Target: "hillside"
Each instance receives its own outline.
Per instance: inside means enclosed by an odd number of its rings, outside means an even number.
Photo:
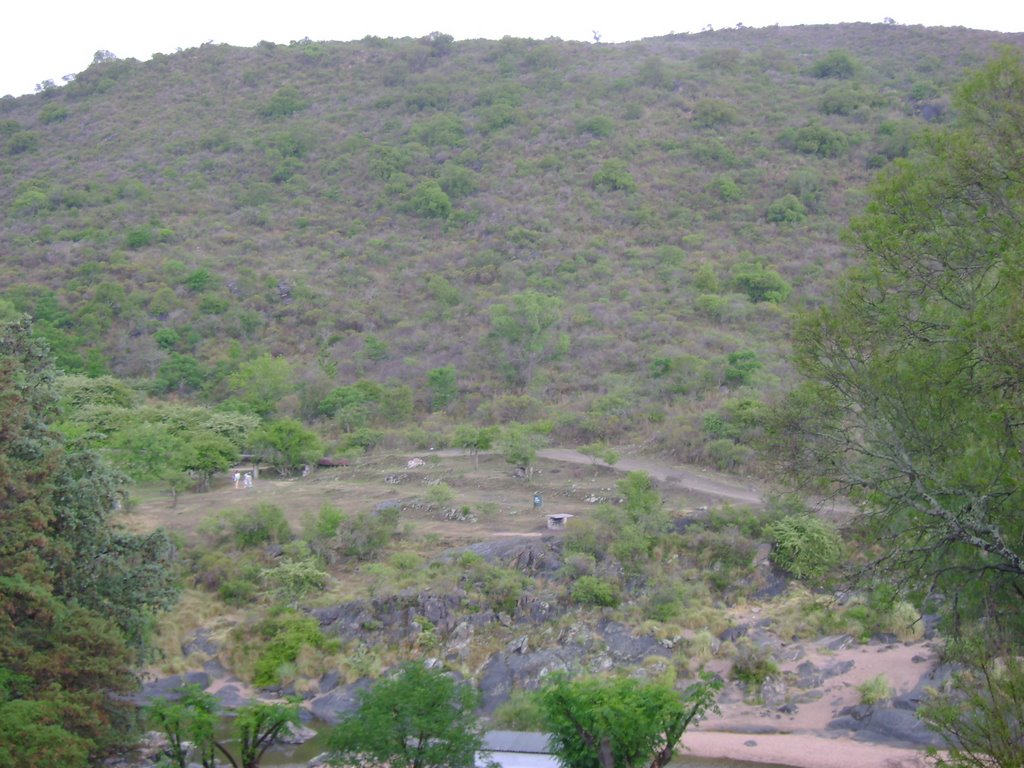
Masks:
[[[117,374],[151,394],[217,403],[236,396],[238,367],[266,352],[289,362],[289,384],[272,409],[301,417],[335,439],[365,422],[414,443],[451,420],[487,423],[549,419],[563,441],[642,441],[685,460],[711,461],[723,470],[746,466],[757,403],[787,380],[787,331],[793,310],[815,304],[851,258],[839,240],[844,224],[862,207],[872,174],[911,149],[913,133],[948,114],[948,95],[965,68],[977,67],[1000,44],[1020,44],[1024,37],[966,30],[859,24],[814,27],[725,30],[612,45],[514,39],[456,42],[447,37],[258,45],[249,49],[210,44],[142,63],[99,52],[95,63],[65,86],[0,103],[0,314],[29,311],[66,371]],[[395,414],[350,420],[327,395],[361,380],[376,382],[412,402]]]

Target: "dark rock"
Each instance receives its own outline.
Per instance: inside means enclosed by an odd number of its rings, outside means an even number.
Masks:
[[[928,698],[928,689],[941,689],[951,678],[957,669],[954,665],[943,664],[936,667],[920,679],[915,687],[910,691],[894,698],[891,703],[894,708],[906,711],[914,711]]]
[[[744,746],[751,747],[756,747],[759,743],[755,740],[750,740],[744,741]]]
[[[943,746],[943,740],[912,713],[887,707],[874,709],[868,718],[861,721],[861,728],[856,731],[857,738],[861,740],[890,742],[895,741],[909,743],[921,746]]]
[[[502,652],[492,656],[484,666],[478,678],[480,689],[482,693],[482,712],[489,716],[498,705],[507,699],[513,689],[533,690],[538,687],[541,679],[552,672],[569,670],[584,657],[584,650],[577,645],[568,645],[557,649],[548,649],[525,653]]]
[[[486,562],[516,569],[530,574],[545,573],[552,573],[562,568],[562,546],[560,538],[555,536],[546,536],[540,539],[530,538],[508,538],[481,542],[462,549],[450,552],[444,557],[451,558],[461,552],[470,551],[482,557]]]
[[[216,679],[226,677],[229,675],[228,671],[218,659],[214,658],[207,661],[203,664],[203,671],[209,675],[211,679]]]
[[[734,642],[745,636],[747,633],[749,628],[745,625],[726,628],[717,638],[722,642]]]
[[[369,678],[364,678],[353,684],[337,687],[326,693],[312,699],[309,704],[310,711],[318,719],[330,724],[335,724],[339,722],[342,716],[357,709],[360,703],[358,696],[359,691],[367,689],[373,684]]]
[[[834,651],[845,650],[856,644],[856,641],[854,637],[850,635],[842,635],[835,638],[832,638],[825,642],[824,648]]]
[[[818,668],[812,662],[807,661],[799,665],[796,670],[796,686],[803,689],[820,687],[828,679],[842,675],[850,671],[854,666],[854,662],[850,660],[840,662],[836,661],[823,669]]]
[[[322,694],[332,690],[338,686],[340,679],[340,674],[336,669],[325,674],[320,678],[319,685],[319,690]]]
[[[277,740],[282,744],[295,745],[303,744],[317,736],[317,731],[311,728],[300,725],[288,724]]]
[[[183,655],[187,657],[197,653],[201,653],[208,656],[215,656],[219,651],[220,645],[210,638],[208,630],[200,628],[190,634],[187,639],[183,642],[181,648]]]
[[[755,601],[762,601],[771,599],[785,593],[789,586],[790,580],[783,572],[771,565],[764,565],[757,568],[755,575],[757,586],[750,598]]]
[[[606,644],[608,651],[616,661],[627,663],[638,663],[648,656],[661,656],[665,657],[671,655],[671,651],[663,646],[656,638],[649,636],[635,637],[630,628],[620,623],[608,620],[602,620],[597,627],[597,631]]]
[[[779,708],[787,702],[787,687],[781,679],[773,677],[768,677],[762,684],[760,688],[760,694],[761,700],[768,708]]]
[[[234,684],[228,684],[223,686],[213,695],[220,703],[222,708],[230,710],[238,709],[251,703],[251,699],[243,693],[240,687]]]
[[[179,689],[184,685],[196,685],[204,689],[210,684],[210,676],[204,672],[191,672],[184,675],[175,675],[144,683],[141,690],[131,697],[136,704],[145,705],[159,698],[175,701],[180,697]]]
[[[268,546],[263,550],[267,556],[273,558],[279,558],[283,556],[284,552],[284,547],[279,544],[273,544]]]

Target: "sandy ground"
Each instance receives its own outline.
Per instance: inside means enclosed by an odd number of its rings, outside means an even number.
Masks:
[[[704,758],[739,760],[804,768],[923,768],[929,765],[922,751],[858,742],[844,737],[830,738],[814,735],[751,735],[707,731],[702,728],[687,735],[684,740],[686,754]]]
[[[723,758],[807,768],[920,768],[929,765],[923,750],[870,743],[853,739],[849,733],[825,730],[827,725],[845,707],[859,704],[858,685],[884,673],[897,695],[911,691],[935,666],[937,656],[929,643],[855,646],[839,651],[823,651],[824,643],[816,644],[807,655],[796,661],[779,665],[785,671],[791,671],[803,661],[810,660],[820,668],[847,660],[855,662],[850,672],[828,679],[823,686],[824,695],[817,701],[801,704],[794,715],[767,713],[764,708],[742,702],[723,705],[721,715],[713,715],[685,735],[683,741],[686,753],[703,758]],[[749,733],[750,728],[767,724],[782,732],[765,734]]]

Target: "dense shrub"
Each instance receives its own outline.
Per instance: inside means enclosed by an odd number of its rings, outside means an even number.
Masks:
[[[770,559],[797,578],[817,580],[822,578],[838,563],[841,553],[841,541],[834,527],[826,521],[811,514],[789,516],[774,522],[768,530],[774,544]]]
[[[825,78],[848,79],[853,77],[856,71],[857,65],[854,59],[848,52],[838,51],[832,51],[823,58],[815,62],[811,69],[812,75],[817,78]]]
[[[769,222],[778,223],[794,224],[803,222],[806,218],[807,212],[802,202],[794,194],[787,194],[771,202],[766,211],[766,218]]]
[[[253,683],[261,688],[278,684],[281,680],[282,669],[294,663],[304,646],[320,649],[328,645],[327,639],[320,630],[319,623],[313,618],[300,615],[292,611],[284,611],[266,620],[257,629],[258,637],[265,643],[258,653],[253,672]]]
[[[269,544],[285,543],[292,538],[291,530],[282,510],[274,504],[263,503],[254,508],[244,511],[236,511],[229,513],[229,519],[235,545],[241,549]]]
[[[452,208],[451,200],[437,181],[429,180],[420,183],[413,191],[409,200],[409,210],[417,215],[426,218],[446,218],[451,214]]]
[[[628,165],[623,160],[613,159],[605,162],[592,178],[592,184],[595,189],[614,191],[632,192],[636,190],[637,185],[629,171]]]
[[[791,286],[775,269],[760,262],[738,264],[732,268],[732,284],[736,290],[746,294],[752,302],[768,302],[779,303],[786,300],[791,290]]]
[[[768,648],[760,647],[749,641],[740,644],[733,662],[731,674],[734,679],[753,687],[762,685],[768,678],[779,673],[779,669]]]
[[[305,109],[309,106],[308,100],[304,98],[297,88],[289,85],[278,89],[268,101],[259,108],[259,114],[265,117],[279,117],[288,116]]]
[[[598,577],[592,576],[582,576],[572,585],[570,593],[573,601],[582,605],[602,607],[616,607],[620,601],[614,585]]]

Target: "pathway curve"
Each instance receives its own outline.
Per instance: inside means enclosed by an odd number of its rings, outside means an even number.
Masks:
[[[694,466],[668,464],[659,460],[646,457],[623,456],[612,466],[600,460],[597,464],[624,472],[633,471],[643,471],[659,482],[670,484],[689,491],[731,501],[749,504],[761,504],[764,500],[760,491],[756,486],[715,474]],[[590,464],[595,462],[590,457],[575,450],[563,448],[549,448],[538,451],[538,456],[546,459],[581,464]]]

